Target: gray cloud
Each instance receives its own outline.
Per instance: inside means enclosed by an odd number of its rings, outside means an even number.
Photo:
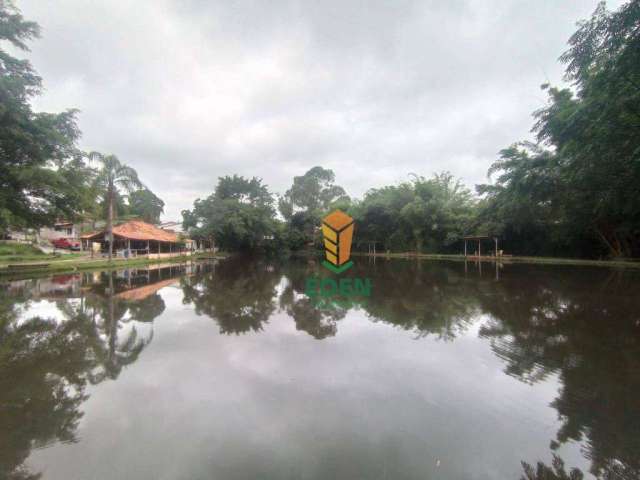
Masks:
[[[82,148],[114,153],[137,169],[148,185],[167,202],[166,219],[179,219],[179,212],[212,191],[218,176],[234,173],[261,176],[274,192],[284,192],[294,176],[317,164],[335,169],[338,182],[352,195],[361,196],[367,188],[407,179],[409,171],[427,176],[447,168],[471,186],[486,179],[486,171],[500,149],[517,140],[530,137],[531,113],[545,101],[539,85],[544,82],[560,83],[563,69],[557,61],[577,20],[589,16],[597,0],[544,1],[532,3],[501,1],[347,1],[300,2],[288,1],[188,1],[146,0],[107,2],[23,0],[18,5],[26,16],[41,23],[44,37],[33,44],[30,59],[45,80],[46,93],[35,102],[38,109],[53,111],[73,107],[81,109]],[[620,2],[608,2],[613,9]]]

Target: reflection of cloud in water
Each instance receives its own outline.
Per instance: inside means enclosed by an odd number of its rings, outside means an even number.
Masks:
[[[31,301],[26,308],[22,309],[19,313],[17,321],[17,325],[21,325],[25,322],[34,317],[46,318],[57,323],[63,322],[66,318],[64,313],[57,306],[56,302],[47,300],[42,300],[38,301]],[[74,300],[69,300],[70,303],[78,303]]]
[[[147,478],[158,476],[237,478],[232,472],[263,478],[282,478],[293,471],[311,478],[341,478],[361,472],[377,479],[386,468],[389,477],[422,478],[427,474],[465,478],[480,474],[517,479],[521,461],[510,453],[517,451],[525,458],[547,458],[548,435],[558,424],[554,410],[548,406],[560,386],[552,379],[535,389],[501,373],[503,362],[492,354],[489,345],[470,330],[450,344],[427,337],[418,339],[391,324],[369,322],[364,313],[351,311],[341,322],[339,335],[319,341],[296,329],[293,320],[283,312],[273,314],[260,334],[222,335],[206,319],[184,310],[180,298],[164,296],[167,320],[181,310],[182,324],[158,319],[153,346],[111,389],[95,393],[87,405],[87,420],[81,433],[92,442],[41,452],[32,459],[42,465],[57,463],[53,478],[91,473],[80,465],[67,469],[56,458],[84,458],[98,478],[134,470],[148,472]],[[562,453],[574,463],[582,460],[577,449],[567,448]],[[109,466],[100,457],[117,437],[119,446],[111,451]],[[139,444],[145,444],[145,455],[135,458],[126,453]],[[171,458],[161,453],[171,451]]]
[[[637,342],[629,315],[638,303],[628,295],[629,285],[620,284],[614,293],[593,293],[599,275],[591,275],[588,288],[571,269],[559,271],[514,265],[504,269],[500,279],[466,276],[461,263],[380,262],[370,267],[354,267],[354,274],[373,278],[374,294],[361,308],[341,311],[335,316],[315,311],[304,294],[304,279],[318,270],[307,264],[267,264],[229,259],[211,271],[180,279],[181,291],[169,285],[146,296],[105,302],[98,282],[87,307],[99,310],[102,344],[115,337],[114,352],[124,351],[133,328],[142,340],[153,331],[153,342],[144,346],[144,354],[121,357],[128,362],[112,370],[114,380],[91,388],[91,398],[81,405],[86,414],[78,432],[81,442],[38,451],[29,458],[35,472],[46,468],[49,478],[124,477],[135,470],[140,478],[285,478],[381,478],[519,478],[522,474],[521,459],[532,464],[540,460],[551,466],[553,452],[584,471],[618,465],[633,473],[634,418],[627,408],[637,392],[632,375]],[[135,292],[134,275],[119,280],[116,292]],[[116,338],[102,319],[111,306],[118,325]]]

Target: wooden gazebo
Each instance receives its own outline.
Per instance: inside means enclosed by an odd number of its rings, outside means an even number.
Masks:
[[[494,236],[484,235],[470,235],[463,237],[464,243],[464,256],[466,257],[468,256],[467,247],[467,241],[477,241],[478,248],[477,249],[477,257],[481,257],[481,240],[488,240],[493,239],[495,246],[495,251],[494,253],[495,257],[498,257],[498,237]]]

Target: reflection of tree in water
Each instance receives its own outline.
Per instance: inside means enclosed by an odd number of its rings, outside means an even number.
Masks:
[[[16,479],[40,479],[40,474],[30,473],[23,465],[31,450],[57,441],[64,442],[75,442],[75,431],[82,414],[79,407],[89,397],[85,392],[87,384],[96,384],[108,378],[115,379],[124,366],[135,361],[151,337],[140,339],[135,328],[129,328],[125,335],[121,335],[125,325],[137,321],[150,322],[164,310],[164,303],[157,293],[133,301],[116,298],[118,280],[112,274],[103,274],[98,283],[88,288],[89,276],[83,277],[81,292],[71,298],[64,298],[58,291],[53,298],[62,319],[46,318],[28,315],[32,300],[50,298],[42,295],[44,281],[54,285],[56,278],[24,282],[20,288],[12,288],[17,283],[0,285],[0,426],[0,478]]]
[[[261,331],[264,325],[275,310],[276,285],[280,279],[280,275],[273,266],[259,259],[251,259],[232,257],[217,264],[214,271],[196,274],[193,279],[183,279],[182,286],[185,304],[193,304],[197,314],[208,316],[217,322],[223,334],[240,334]]]
[[[287,283],[279,299],[280,308],[293,318],[296,325],[297,330],[306,332],[318,340],[335,335],[337,331],[337,322],[346,316],[348,309],[343,307],[339,304],[332,304],[328,302],[327,308],[318,308],[315,300],[305,295],[306,283],[307,278],[322,275],[326,272],[319,270],[317,263],[295,263],[288,265],[286,271]]]
[[[354,272],[354,276],[367,276],[372,279],[373,291],[371,296],[363,306],[372,319],[389,323],[417,333],[421,336],[433,334],[442,339],[452,340],[467,329],[478,312],[476,298],[480,293],[481,284],[476,281],[466,282],[460,264],[417,261],[386,261],[380,259],[368,269]],[[491,280],[487,278],[489,285]]]
[[[21,466],[33,447],[39,447],[54,441],[73,441],[75,429],[82,415],[79,411],[79,406],[87,397],[84,393],[88,372],[92,366],[92,361],[88,357],[86,339],[79,332],[77,321],[65,322],[59,325],[50,320],[34,317],[18,324],[14,322],[4,323],[0,335],[0,437],[0,478],[39,478],[30,474]]]
[[[584,441],[585,456],[591,460],[591,471],[594,475],[623,479],[640,478],[640,340],[640,298],[629,294],[638,284],[637,272],[611,272],[604,270],[550,272],[544,269],[538,269],[497,284],[493,295],[480,297],[482,308],[494,318],[480,330],[480,335],[491,340],[494,352],[507,363],[506,373],[527,382],[534,383],[556,373],[562,385],[552,405],[558,412],[562,426],[552,444],[553,449],[568,441]]]
[[[554,454],[551,467],[540,461],[537,463],[535,468],[531,465],[525,462],[522,462],[524,473],[520,480],[582,480],[584,477],[583,473],[577,468],[571,468],[568,473],[565,468],[564,461],[558,456]]]

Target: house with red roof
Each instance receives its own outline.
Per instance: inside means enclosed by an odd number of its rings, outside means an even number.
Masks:
[[[131,220],[113,227],[113,253],[118,256],[147,256],[151,258],[160,258],[190,253],[191,249],[186,248],[190,241],[182,239],[174,232],[166,230],[140,220]],[[84,248],[91,250],[93,245],[98,244],[102,252],[106,252],[108,248],[108,232],[104,229],[99,231],[84,234],[80,237]]]

